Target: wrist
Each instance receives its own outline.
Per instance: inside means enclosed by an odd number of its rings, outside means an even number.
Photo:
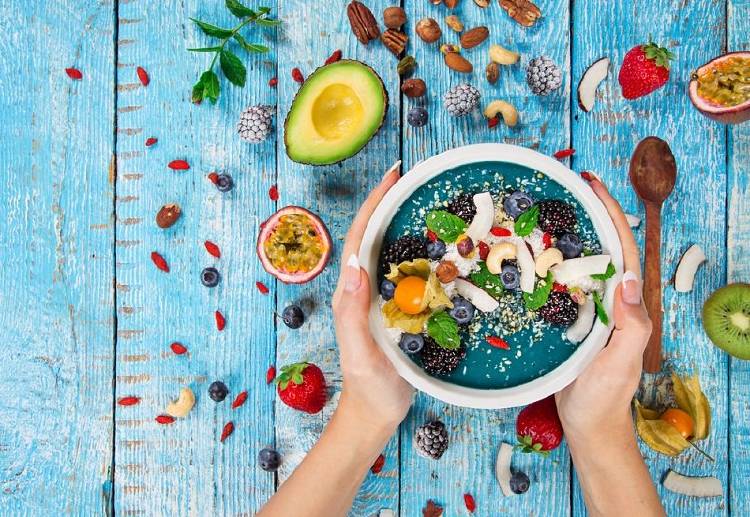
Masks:
[[[632,419],[628,416],[608,419],[606,427],[593,423],[588,426],[567,426],[563,423],[565,437],[571,451],[571,455],[580,459],[591,458],[608,458],[612,451],[638,450],[634,425]]]
[[[374,447],[379,447],[378,454],[384,445],[397,430],[399,422],[394,422],[382,419],[368,411],[355,401],[346,396],[345,392],[343,392],[331,423],[333,423],[346,429],[359,440],[365,444],[373,444]]]

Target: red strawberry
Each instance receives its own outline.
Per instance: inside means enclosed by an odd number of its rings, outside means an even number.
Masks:
[[[674,54],[666,48],[660,47],[652,42],[632,48],[625,56],[618,77],[624,98],[631,100],[647,95],[665,85],[669,79],[670,71],[670,60],[675,58]]]
[[[288,406],[307,413],[314,414],[321,411],[326,401],[326,385],[324,376],[319,367],[313,364],[303,362],[289,365],[282,367],[281,373],[276,380],[279,397]]]
[[[519,413],[516,423],[516,430],[519,443],[517,447],[523,452],[528,453],[536,452],[545,456],[552,450],[559,446],[563,437],[563,430],[558,415],[554,396],[552,395],[545,399],[532,403]]]

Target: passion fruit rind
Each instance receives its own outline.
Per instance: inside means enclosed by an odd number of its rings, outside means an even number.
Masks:
[[[701,79],[713,69],[714,70],[722,64],[730,61],[739,60],[743,71],[740,78],[744,83],[741,88],[750,88],[750,52],[731,52],[715,58],[704,64],[693,73],[689,85],[689,97],[694,106],[704,115],[713,120],[726,124],[737,124],[750,120],[750,93],[746,94],[740,93],[740,99],[728,99],[726,104],[721,104],[721,91],[709,98],[705,94],[705,89],[701,92]],[[741,76],[746,70],[747,76]]]
[[[327,228],[319,216],[302,207],[290,205],[279,210],[262,223],[256,246],[258,256],[265,270],[282,282],[289,284],[299,284],[309,282],[323,271],[329,261],[332,247],[332,241]]]

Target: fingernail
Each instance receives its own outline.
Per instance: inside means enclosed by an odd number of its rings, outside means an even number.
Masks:
[[[622,291],[623,300],[627,303],[633,305],[639,305],[641,302],[641,284],[636,274],[631,271],[626,271],[623,276],[622,281],[623,286]]]
[[[384,179],[388,178],[391,173],[392,173],[396,170],[398,170],[402,162],[401,160],[397,160],[385,173],[383,176],[383,180]]]
[[[361,281],[360,264],[356,254],[351,254],[348,259],[346,264],[345,279],[345,290],[349,292],[355,291],[359,288]]]

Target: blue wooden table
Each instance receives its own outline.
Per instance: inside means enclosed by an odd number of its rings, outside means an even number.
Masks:
[[[705,445],[715,464],[690,451],[673,460],[642,449],[655,480],[669,468],[693,475],[716,475],[725,487],[724,497],[700,501],[659,490],[670,515],[750,515],[750,363],[732,359],[709,344],[698,318],[707,294],[729,281],[750,280],[750,182],[750,124],[726,128],[709,121],[691,107],[685,89],[692,69],[725,50],[750,49],[750,0],[538,0],[544,18],[530,30],[516,25],[494,1],[484,10],[465,0],[455,10],[466,26],[488,25],[491,41],[520,51],[523,63],[542,53],[564,68],[564,87],[549,98],[532,97],[524,83],[523,66],[504,68],[495,87],[483,78],[486,46],[471,51],[476,73],[464,78],[444,67],[439,51],[414,37],[415,22],[428,15],[442,22],[448,10],[424,0],[407,0],[409,48],[428,87],[429,126],[414,130],[405,120],[413,101],[400,95],[395,59],[378,41],[364,47],[351,35],[343,1],[265,1],[284,23],[280,29],[248,29],[273,51],[248,57],[248,86],[241,90],[222,80],[223,92],[217,105],[190,103],[190,89],[208,59],[184,50],[208,42],[187,19],[192,16],[227,25],[234,22],[221,1],[77,0],[0,0],[0,172],[0,252],[2,361],[0,368],[0,515],[252,515],[271,495],[315,441],[333,410],[335,399],[316,417],[297,413],[280,403],[265,379],[268,367],[305,359],[321,365],[330,384],[338,390],[340,381],[329,303],[339,265],[338,258],[313,282],[300,286],[281,285],[263,271],[254,253],[258,224],[280,206],[298,203],[322,215],[338,247],[355,211],[387,166],[401,157],[406,167],[443,150],[468,143],[504,141],[550,153],[573,146],[577,151],[569,166],[597,171],[630,213],[644,215],[627,180],[628,159],[638,139],[655,134],[671,142],[680,169],[676,190],[664,208],[664,343],[667,366],[698,371],[713,408],[714,427]],[[478,411],[451,407],[422,395],[387,448],[382,472],[368,476],[351,514],[367,516],[387,507],[408,516],[419,515],[428,498],[439,502],[450,516],[466,514],[462,494],[474,494],[478,515],[583,515],[586,509],[564,445],[546,460],[516,455],[514,462],[532,477],[532,488],[523,497],[503,498],[493,474],[499,442],[513,440],[516,410]],[[360,154],[336,166],[314,168],[289,161],[279,136],[256,146],[240,141],[233,127],[244,106],[261,103],[275,105],[280,126],[297,89],[289,71],[298,66],[307,76],[334,50],[372,65],[381,76],[392,99],[383,128]],[[677,53],[669,85],[649,97],[629,103],[621,97],[615,76],[624,53],[650,36]],[[442,92],[465,79],[480,87],[485,101],[502,97],[522,112],[519,128],[490,127],[478,116],[452,120],[441,107]],[[414,428],[435,415],[447,423],[453,444],[438,463],[416,456],[410,441]],[[589,63],[606,54],[614,64],[594,112],[583,113],[575,100],[576,84]],[[698,242],[710,259],[697,276],[694,293],[677,294],[668,283],[682,251]],[[193,388],[199,400],[189,418],[166,427],[153,421],[183,384]],[[237,411],[209,400],[205,389],[215,379],[225,380],[233,396],[247,389],[249,401]],[[273,315],[291,302],[301,302],[310,316],[300,330],[288,330]],[[271,444],[285,456],[277,477],[257,468],[256,453]],[[168,231],[155,226],[155,211],[170,201],[181,205],[184,217]],[[214,264],[224,277],[218,289],[207,289],[199,282],[200,270]],[[212,171],[233,175],[235,190],[222,195],[206,177]],[[659,396],[665,375],[644,376],[643,394]],[[170,263],[170,273],[158,271],[149,257],[156,250]],[[191,169],[175,173],[166,166],[172,159],[187,159]],[[221,246],[220,260],[205,253],[205,239]],[[218,436],[228,420],[237,426],[223,445]],[[215,330],[215,310],[226,315],[226,330]],[[387,0],[366,1],[379,18]],[[139,405],[121,407],[118,398],[140,396]],[[139,65],[152,79],[145,88],[135,74]],[[175,356],[168,346],[178,340],[189,353]],[[81,70],[81,81],[68,79],[67,66]],[[279,201],[269,199],[270,186],[278,184]],[[256,290],[256,280],[271,287],[268,295]],[[447,42],[459,39],[444,26]]]

